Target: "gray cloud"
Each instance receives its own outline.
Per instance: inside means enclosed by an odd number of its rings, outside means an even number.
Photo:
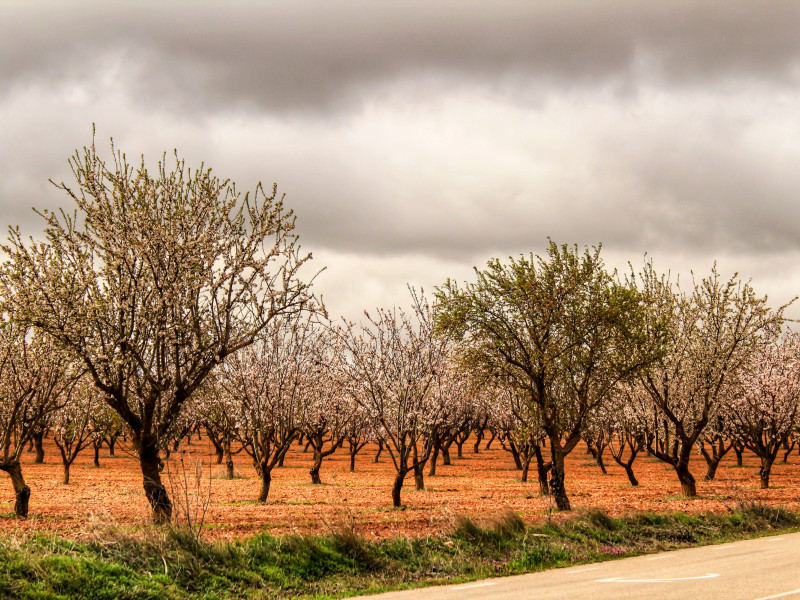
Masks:
[[[191,165],[203,161],[247,190],[258,180],[277,182],[297,214],[302,242],[332,266],[322,279],[342,305],[388,303],[412,280],[431,285],[489,258],[543,249],[547,235],[559,242],[602,243],[617,264],[649,252],[663,268],[707,268],[717,256],[786,296],[800,284],[800,272],[790,271],[800,253],[800,179],[796,175],[800,152],[800,5],[793,1],[661,2],[582,1],[385,3],[343,2],[0,3],[0,114],[4,143],[0,148],[0,203],[5,221],[35,233],[42,224],[29,208],[56,208],[67,201],[46,180],[70,180],[66,160],[74,148],[89,142],[92,121],[97,123],[99,144],[113,136],[122,150],[154,160],[176,146]]]
[[[615,79],[635,90],[638,80],[654,78],[682,84],[707,86],[712,81],[743,77],[795,84],[800,76],[800,6],[790,0],[766,4],[749,2],[579,2],[575,1],[464,3],[456,0],[435,3],[327,2],[58,3],[5,4],[1,14],[8,30],[0,38],[0,84],[5,93],[24,85],[51,85],[56,81],[91,80],[113,59],[122,66],[124,81],[139,102],[166,109],[298,111],[350,107],[373,85],[413,74],[427,73],[443,82],[480,80],[502,90],[557,85],[567,88]]]

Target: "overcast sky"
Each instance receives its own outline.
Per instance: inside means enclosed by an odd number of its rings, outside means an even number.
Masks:
[[[738,272],[777,305],[800,293],[800,2],[565,1],[507,2],[300,2],[0,2],[0,206],[3,222],[36,234],[42,227],[32,209],[70,205],[47,179],[68,180],[67,159],[75,148],[90,143],[93,121],[100,141],[113,137],[119,149],[154,160],[174,148],[192,164],[203,162],[244,189],[276,182],[297,215],[302,244],[326,270],[317,282],[331,313],[357,317],[363,308],[407,302],[406,282],[430,291],[450,276],[462,280],[490,257],[544,251],[548,235],[559,243],[602,244],[607,264],[619,267],[648,253],[660,270],[705,275],[716,259],[724,273]]]

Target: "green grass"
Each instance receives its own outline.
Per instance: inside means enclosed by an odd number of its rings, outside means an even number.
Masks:
[[[464,517],[457,519],[448,535],[422,538],[399,538],[371,543],[360,536],[353,524],[342,523],[335,532],[325,536],[272,536],[264,532],[246,540],[227,543],[199,542],[190,531],[178,528],[146,529],[133,533],[110,529],[89,542],[76,542],[52,536],[0,537],[0,597],[42,599],[70,598],[117,599],[151,598],[161,600],[184,598],[320,598],[521,573],[689,546],[737,539],[800,528],[800,517],[793,512],[753,504],[726,515],[706,514],[701,515],[642,513],[614,519],[599,511],[581,513],[561,523],[527,526],[518,515],[510,512],[484,525]]]

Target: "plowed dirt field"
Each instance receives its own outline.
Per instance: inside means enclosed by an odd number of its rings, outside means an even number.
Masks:
[[[510,456],[495,442],[491,449],[473,453],[471,442],[466,443],[462,459],[453,454],[452,466],[439,465],[435,476],[425,478],[426,491],[415,491],[413,477],[408,478],[402,494],[405,510],[391,509],[391,489],[395,471],[386,452],[374,463],[375,446],[368,446],[357,456],[355,472],[349,472],[349,456],[343,449],[324,460],[321,472],[323,485],[312,485],[309,474],[311,452],[304,453],[302,446],[292,446],[283,468],[275,469],[268,503],[254,503],[261,483],[248,457],[242,453],[234,456],[236,477],[228,481],[206,441],[194,441],[168,460],[163,478],[177,504],[197,510],[209,498],[203,525],[210,539],[242,538],[264,530],[274,533],[326,533],[344,523],[352,523],[368,538],[402,535],[422,536],[448,528],[457,514],[485,520],[510,508],[531,522],[545,519],[552,508],[547,499],[539,496],[533,468],[530,481],[523,484]],[[698,499],[683,498],[673,468],[642,454],[633,465],[641,485],[631,488],[624,471],[607,456],[608,475],[603,475],[582,444],[568,457],[566,486],[574,509],[600,508],[614,515],[643,510],[666,512],[725,511],[742,499],[760,500],[772,505],[800,509],[800,458],[795,450],[786,464],[776,462],[769,490],[759,490],[757,458],[746,453],[743,467],[736,467],[734,452],[726,456],[713,481],[702,481],[707,467],[701,455],[693,456],[693,470],[698,482]],[[48,530],[79,538],[103,526],[134,527],[147,521],[148,509],[143,492],[141,475],[136,460],[119,445],[114,457],[103,447],[99,468],[93,466],[91,448],[79,456],[71,471],[71,483],[63,485],[61,459],[54,445],[45,443],[45,464],[33,464],[34,454],[23,454],[23,473],[32,490],[29,520],[23,521],[13,518],[13,494],[9,477],[2,477],[5,487],[0,488],[0,529],[12,531]],[[199,481],[193,475],[197,463],[202,463]]]

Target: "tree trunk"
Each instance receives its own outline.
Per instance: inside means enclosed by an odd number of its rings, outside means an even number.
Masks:
[[[790,454],[794,448],[797,442],[793,440],[790,447],[785,451],[783,458],[783,463],[787,463],[788,462],[788,458]]]
[[[704,479],[708,481],[713,481],[716,474],[717,469],[719,465],[719,461],[715,460],[708,464],[707,472]]]
[[[519,452],[516,446],[513,441],[509,440],[509,450],[511,453],[517,470],[522,470],[523,467],[520,458]]]
[[[436,476],[436,471],[437,463],[440,451],[438,444],[435,444],[433,448],[428,475],[429,476]]]
[[[424,482],[424,478],[423,467],[424,466],[421,465],[414,467],[413,472],[414,470],[415,487],[417,491],[421,491],[425,489]]]
[[[442,464],[446,466],[450,466],[452,464],[449,449],[452,443],[452,440],[441,446]]]
[[[234,465],[232,457],[231,449],[231,445],[229,440],[223,440],[223,446],[226,469],[226,478],[230,480],[234,478]]]
[[[736,456],[737,466],[742,468],[743,464],[743,450],[745,449],[735,446],[734,445],[734,451]]]
[[[98,443],[93,443],[94,454],[93,461],[94,466],[99,468],[100,466],[99,456],[101,445],[102,447],[102,440]]]
[[[64,485],[68,485],[70,480],[70,469],[71,463],[69,462],[64,462],[63,465],[63,483]]]
[[[315,448],[314,453],[313,464],[310,470],[311,479],[313,484],[321,484],[322,482],[320,477],[319,472],[323,458],[321,452],[316,449]]]
[[[712,452],[710,453],[705,449],[705,445],[701,443],[700,448],[701,453],[706,461],[708,466],[704,479],[708,481],[714,480],[717,469],[722,459],[733,446],[733,444],[725,448],[723,441],[720,439],[718,443],[711,443]]]
[[[222,440],[217,438],[218,437],[214,434],[210,432],[214,430],[209,430],[209,439],[214,449],[216,457],[216,464],[222,464],[224,457],[224,451],[222,443]]]
[[[376,454],[374,458],[374,463],[378,463],[379,462],[379,458],[383,450],[383,443],[381,440],[378,445],[378,449]]]
[[[30,488],[26,484],[22,472],[19,461],[0,465],[0,470],[7,472],[10,476],[15,494],[15,500],[14,511],[16,516],[20,518],[27,518],[29,510],[29,501],[31,492]]]
[[[622,465],[625,470],[628,477],[630,483],[633,487],[640,485],[634,474],[631,464],[626,464]]]
[[[687,497],[694,497],[697,495],[695,479],[688,469],[688,465],[685,465],[679,462],[675,467],[679,480],[681,484],[682,494]]]
[[[402,506],[401,501],[401,491],[404,481],[406,474],[406,472],[401,471],[397,473],[393,486],[392,493],[393,506],[396,508],[400,508]]]
[[[267,500],[270,488],[271,480],[271,471],[268,466],[268,465],[265,461],[261,467],[261,473],[262,483],[260,493],[258,498],[258,502],[263,503]]]
[[[491,435],[491,436],[485,447],[485,450],[490,450],[491,446],[493,442],[496,438],[496,433],[492,430]]]
[[[362,450],[366,442],[359,442],[357,438],[355,441],[349,440],[348,442],[349,446],[350,466],[350,472],[355,472],[355,462],[357,454]]]
[[[564,483],[564,461],[565,455],[559,440],[555,440],[550,439],[550,455],[553,463],[550,469],[550,492],[556,502],[556,508],[561,511],[572,510]]]
[[[313,465],[310,471],[313,484],[321,484],[322,482],[319,474],[322,462],[324,458],[333,454],[343,441],[341,437],[339,441],[335,441],[332,437],[331,441],[331,447],[324,451],[324,442],[322,437],[318,437],[312,445],[314,451],[313,460]]]
[[[473,453],[480,453],[480,445],[485,435],[483,428],[478,428],[476,432],[476,437],[475,442],[473,446]]]
[[[761,466],[759,470],[760,481],[760,485],[761,489],[769,489],[769,482],[771,471],[771,469],[774,459],[770,459],[769,457],[761,457]]]
[[[556,506],[559,511],[571,511],[571,506],[565,488],[564,481],[565,477],[564,466],[564,456],[560,448],[551,439],[551,450],[552,458],[551,477],[549,481],[549,485],[551,493],[556,503]]]
[[[550,490],[548,480],[548,476],[551,466],[550,462],[545,463],[542,453],[540,445],[535,445],[533,449],[537,460],[537,469],[540,491],[540,495],[545,496],[550,496]]]
[[[640,485],[634,474],[632,467],[636,457],[642,448],[642,442],[634,439],[628,438],[626,434],[620,441],[619,449],[615,451],[612,445],[611,452],[612,457],[619,466],[623,467],[631,485],[634,487]],[[630,447],[630,454],[627,461],[623,461],[622,458],[626,446]]]
[[[543,473],[539,473],[538,479],[540,491],[540,495],[544,497],[550,496],[550,489],[548,479],[547,470]]]
[[[108,439],[108,443],[109,451],[110,456],[115,456],[115,447],[117,436],[112,436]]]
[[[158,454],[158,449],[155,439],[145,439],[138,444],[140,466],[143,477],[143,485],[146,497],[151,506],[153,521],[157,524],[165,524],[170,522],[172,514],[172,504],[168,496],[166,489],[161,480],[159,464],[163,464]]]
[[[601,470],[604,475],[608,475],[607,469],[604,462],[603,454],[605,447],[598,447],[596,454],[596,461]]]
[[[44,432],[35,434],[33,439],[34,441],[35,453],[36,451],[34,463],[37,464],[43,464],[45,455],[43,445]]]

